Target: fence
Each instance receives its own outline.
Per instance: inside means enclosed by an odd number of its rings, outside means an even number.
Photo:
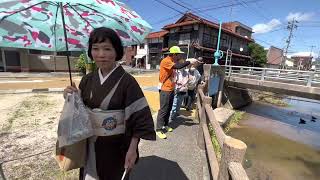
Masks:
[[[226,75],[227,77],[234,76],[256,79],[264,81],[265,80],[283,82],[294,84],[304,85],[310,87],[316,86],[320,86],[320,72],[316,71],[307,71],[289,70],[283,69],[261,68],[255,67],[233,66],[225,66],[226,70]]]
[[[247,147],[246,144],[241,141],[226,135],[218,122],[215,118],[213,110],[211,106],[212,98],[204,95],[205,85],[200,85],[197,91],[197,109],[201,128],[202,127],[205,144],[206,149],[209,162],[211,175],[214,180],[230,180],[228,179],[237,180],[247,180],[249,179],[241,163],[242,163]],[[212,126],[217,138],[219,146],[222,150],[222,154],[220,162],[218,162],[213,146],[208,128],[208,123]]]

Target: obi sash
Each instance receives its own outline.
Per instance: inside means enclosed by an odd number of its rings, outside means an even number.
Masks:
[[[88,109],[89,118],[92,122],[93,127],[95,136],[110,136],[114,135],[123,134],[125,133],[125,122],[124,118],[125,118],[124,110],[103,110],[99,108],[94,108],[96,109]]]

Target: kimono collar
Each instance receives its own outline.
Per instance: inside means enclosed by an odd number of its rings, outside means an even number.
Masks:
[[[103,76],[100,68],[99,67],[98,73],[100,81],[101,86],[109,77],[112,73],[119,65],[119,63],[116,63],[115,67],[104,77]]]

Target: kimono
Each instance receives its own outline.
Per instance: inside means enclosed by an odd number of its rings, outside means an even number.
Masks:
[[[107,80],[101,85],[99,77],[98,71],[93,72],[86,75],[82,78],[79,87],[84,104],[90,109],[99,108],[104,99],[109,96],[109,99],[107,109],[102,110],[124,110],[125,130],[123,134],[107,136],[96,136],[90,139],[88,144],[94,146],[93,149],[87,148],[89,149],[86,166],[80,170],[80,179],[120,180],[124,170],[125,159],[132,137],[142,138],[148,140],[155,140],[154,125],[150,109],[142,91],[134,78],[130,74],[126,73],[122,66],[117,66],[111,73]],[[90,160],[90,156],[94,160]],[[112,94],[111,98],[109,94]],[[88,174],[90,175],[88,179]]]

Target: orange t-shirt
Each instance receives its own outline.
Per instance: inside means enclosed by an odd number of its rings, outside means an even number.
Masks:
[[[161,83],[163,83],[161,90],[166,91],[173,91],[174,89],[175,84],[173,80],[174,75],[173,74],[173,67],[175,63],[174,63],[172,58],[169,56],[168,56],[162,60],[160,64],[159,81]]]

